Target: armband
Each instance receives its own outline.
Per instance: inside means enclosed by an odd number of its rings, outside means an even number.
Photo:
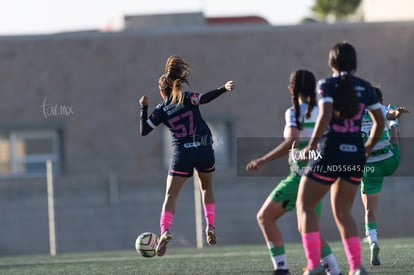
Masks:
[[[199,94],[196,93],[190,96],[190,100],[193,105],[199,105],[200,103]]]

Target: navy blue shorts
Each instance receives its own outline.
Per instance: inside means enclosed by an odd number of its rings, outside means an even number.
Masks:
[[[338,139],[323,137],[318,145],[319,154],[315,153],[314,158],[310,158],[305,173],[307,177],[323,184],[332,185],[338,177],[354,184],[360,184],[363,173],[366,160],[365,153],[365,149],[362,140],[353,138],[347,139]]]
[[[211,172],[215,171],[215,160],[214,151],[212,146],[201,145],[196,147],[190,148],[175,148],[170,164],[169,171],[169,175],[173,176],[192,177],[194,169],[200,172]]]

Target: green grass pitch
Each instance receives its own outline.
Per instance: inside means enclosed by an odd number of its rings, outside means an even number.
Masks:
[[[179,275],[186,274],[196,275],[215,274],[272,274],[272,266],[265,245],[222,246],[218,245],[211,248],[207,247],[202,249],[190,248],[174,248],[174,242],[171,242],[164,257],[144,258],[138,255],[133,248],[135,244],[131,243],[131,251],[120,251],[89,253],[68,253],[55,256],[41,255],[5,257],[0,257],[0,274],[28,274],[32,275],[39,274],[131,274],[155,275],[160,274],[175,274]],[[414,238],[403,238],[399,239],[380,239],[382,265],[377,267],[369,267],[369,250],[367,243],[362,243],[364,264],[370,274],[414,274]],[[302,274],[302,268],[306,265],[301,243],[287,243],[286,247],[291,274]],[[343,274],[347,274],[348,270],[342,247],[340,242],[332,242],[331,246],[337,258]]]

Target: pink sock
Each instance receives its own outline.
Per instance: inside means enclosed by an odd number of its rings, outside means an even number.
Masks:
[[[359,237],[355,236],[356,237],[352,237],[342,240],[347,259],[351,270],[352,271],[356,270],[361,264],[362,263],[361,254],[361,249]]]
[[[163,233],[165,231],[170,229],[171,225],[173,220],[174,214],[168,211],[163,211],[162,213],[161,211],[160,223],[161,233]]]
[[[316,231],[318,232],[314,232],[304,233],[302,235],[302,242],[305,253],[305,254],[307,261],[307,267],[311,269],[313,269],[317,267],[320,263],[320,242],[321,244],[320,237],[320,232]]]
[[[204,204],[204,212],[207,226],[208,225],[215,226],[215,205],[214,203]]]

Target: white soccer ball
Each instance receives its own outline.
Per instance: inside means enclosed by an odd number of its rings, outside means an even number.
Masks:
[[[136,240],[135,245],[136,251],[142,256],[147,258],[154,257],[156,254],[156,249],[158,242],[158,238],[156,234],[151,232],[147,232],[140,234]]]

